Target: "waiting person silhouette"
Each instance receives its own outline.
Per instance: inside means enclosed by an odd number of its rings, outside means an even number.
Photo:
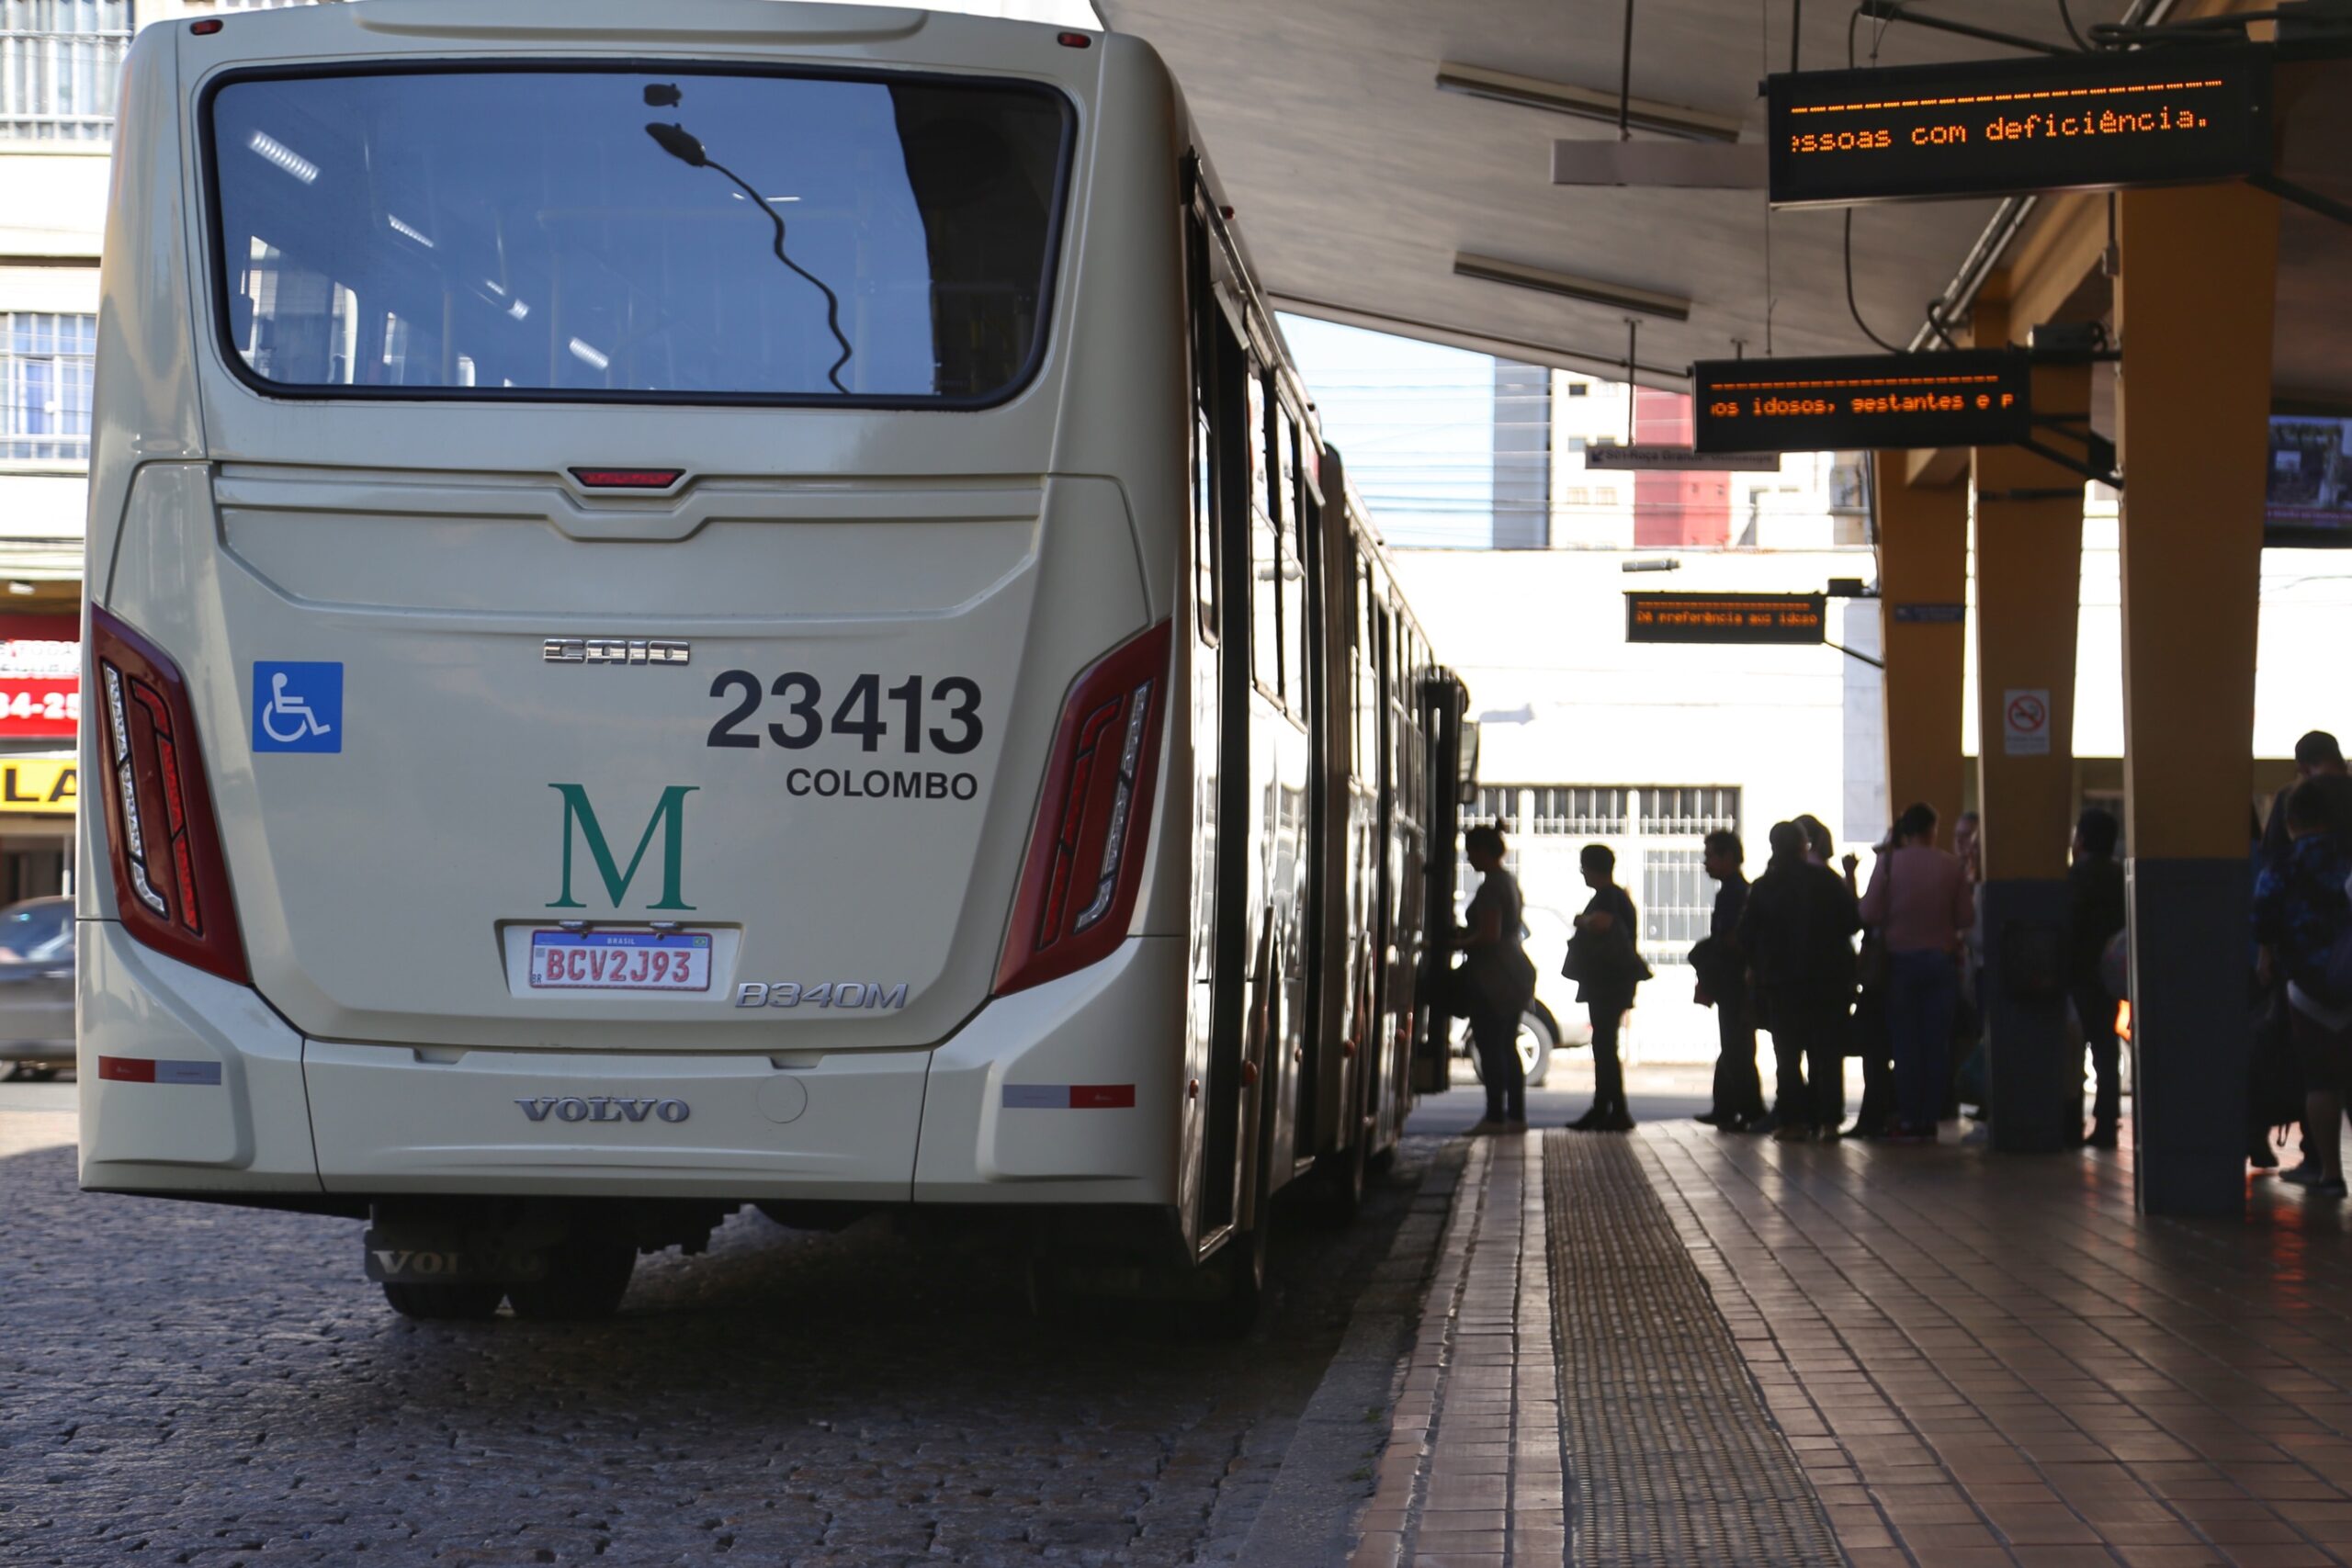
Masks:
[[[1588,844],[1579,853],[1580,869],[1594,896],[1576,919],[1564,975],[1578,983],[1577,998],[1589,1008],[1596,1077],[1595,1099],[1586,1113],[1567,1125],[1577,1131],[1623,1132],[1634,1126],[1625,1097],[1620,1045],[1622,1021],[1634,1004],[1636,987],[1651,976],[1635,945],[1639,919],[1630,896],[1613,881],[1614,853],[1606,845]]]
[[[1453,944],[1467,954],[1464,972],[1470,1032],[1487,1096],[1487,1114],[1471,1132],[1488,1133],[1525,1127],[1525,1068],[1516,1046],[1521,1019],[1534,993],[1535,971],[1523,952],[1522,897],[1515,880],[1505,867],[1506,845],[1502,833],[1491,825],[1469,829],[1464,840],[1465,854],[1482,877]]]
[[[1842,1063],[1855,986],[1855,956],[1850,940],[1860,925],[1854,896],[1838,873],[1809,858],[1805,831],[1791,821],[1775,824],[1770,834],[1770,857],[1765,874],[1752,886],[1736,937],[1749,961],[1762,1023],[1773,1032],[1781,1076],[1776,1139],[1804,1143],[1834,1134],[1842,1116]]]

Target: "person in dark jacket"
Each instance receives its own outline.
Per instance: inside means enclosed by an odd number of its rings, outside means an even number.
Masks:
[[[2352,987],[2342,987],[2331,974],[2333,953],[2352,925],[2352,780],[2339,773],[2316,773],[2294,788],[2282,807],[2290,846],[2283,863],[2266,865],[2256,879],[2252,917],[2268,979],[2283,986],[2292,1039],[2307,1088],[2303,1129],[2307,1190],[2319,1197],[2346,1195],[2340,1139],[2347,1092],[2352,1090]]]
[[[1578,978],[1577,999],[1589,1005],[1596,1077],[1596,1097],[1585,1114],[1567,1125],[1577,1131],[1625,1132],[1634,1127],[1626,1100],[1618,1043],[1623,1018],[1634,1006],[1635,987],[1649,976],[1635,945],[1639,929],[1636,909],[1627,892],[1613,882],[1614,854],[1605,844],[1588,844],[1579,853],[1580,869],[1594,896],[1575,920],[1571,949],[1573,964],[1579,947],[1591,955]]]
[[[2087,1146],[2111,1149],[2117,1145],[2120,1117],[2120,1041],[2114,1030],[2117,998],[2109,995],[2101,969],[2107,945],[2127,922],[2124,873],[2115,852],[2120,834],[2116,818],[2095,807],[2083,812],[2075,830],[2068,883],[2069,910],[2069,987],[2096,1082],[2091,1129],[2084,1140]]]
[[[1692,961],[1697,981],[1696,1000],[1716,1010],[1720,1050],[1713,1077],[1712,1110],[1694,1119],[1724,1132],[1742,1132],[1761,1122],[1766,1115],[1757,1062],[1756,1023],[1750,1006],[1744,958],[1736,943],[1736,932],[1750,885],[1744,874],[1744,847],[1736,832],[1720,829],[1707,834],[1703,848],[1702,868],[1718,885],[1707,939],[1693,948]]]
[[[1854,894],[1837,872],[1809,860],[1804,832],[1792,823],[1779,823],[1770,832],[1770,856],[1765,874],[1751,889],[1736,932],[1782,1063],[1779,1127],[1773,1135],[1781,1141],[1801,1142],[1834,1135],[1842,1113],[1842,1060],[1856,979],[1852,936],[1860,927]]]
[[[1851,1138],[1879,1138],[1893,1133],[1897,1114],[1893,1036],[1887,1005],[1887,976],[1883,931],[1866,920],[1858,966],[1858,991],[1851,1029],[1852,1052],[1862,1062],[1863,1095],[1853,1123],[1839,1135]],[[1872,850],[1881,860],[1893,854],[1902,841],[1899,825],[1890,827]],[[1859,858],[1849,852],[1841,863],[1848,888],[1855,891]]]
[[[2281,787],[2276,795],[2262,832],[2261,859],[2265,865],[2282,870],[2288,860],[2292,841],[2287,803],[2300,783],[2316,776],[2346,776],[2347,767],[2337,739],[2330,732],[2313,729],[2299,739],[2293,750],[2298,781]]]

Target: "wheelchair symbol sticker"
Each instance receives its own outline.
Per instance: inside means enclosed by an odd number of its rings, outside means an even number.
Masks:
[[[341,752],[343,739],[343,664],[339,662],[298,661],[279,662],[256,661],[254,667],[252,746],[255,752]]]

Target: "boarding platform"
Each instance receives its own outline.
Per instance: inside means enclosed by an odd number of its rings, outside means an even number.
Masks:
[[[1628,1136],[1545,1129],[1474,1140],[1461,1175],[1351,1561],[1367,1568],[1576,1564],[2137,1565],[2331,1563],[2352,1554],[2352,1208],[2253,1173],[2244,1222],[2153,1217],[2133,1209],[2132,1149],[2019,1156],[1947,1140],[1935,1147],[1779,1144],[1676,1120],[1648,1120]]]

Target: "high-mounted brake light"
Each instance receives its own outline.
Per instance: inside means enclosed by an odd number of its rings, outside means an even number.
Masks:
[[[1057,42],[1064,47],[1078,49],[1085,49],[1091,46],[1091,39],[1087,33],[1073,31],[1064,31],[1057,34]]]
[[[664,490],[675,484],[683,475],[683,470],[673,468],[574,468],[569,471],[582,486],[594,489]]]
[[[205,18],[191,22],[190,32],[198,36],[209,36],[221,32],[224,24],[220,18]]]
[[[1139,887],[1165,710],[1170,626],[1164,621],[1106,655],[1080,677],[1067,700],[1049,759],[1046,778],[995,987],[1001,996],[1066,975],[1112,953],[1126,935]]]
[[[160,649],[104,608],[91,605],[91,652],[101,705],[100,758],[107,780],[102,792],[119,906],[127,931],[145,944],[231,981],[250,983],[192,711],[180,671]]]

